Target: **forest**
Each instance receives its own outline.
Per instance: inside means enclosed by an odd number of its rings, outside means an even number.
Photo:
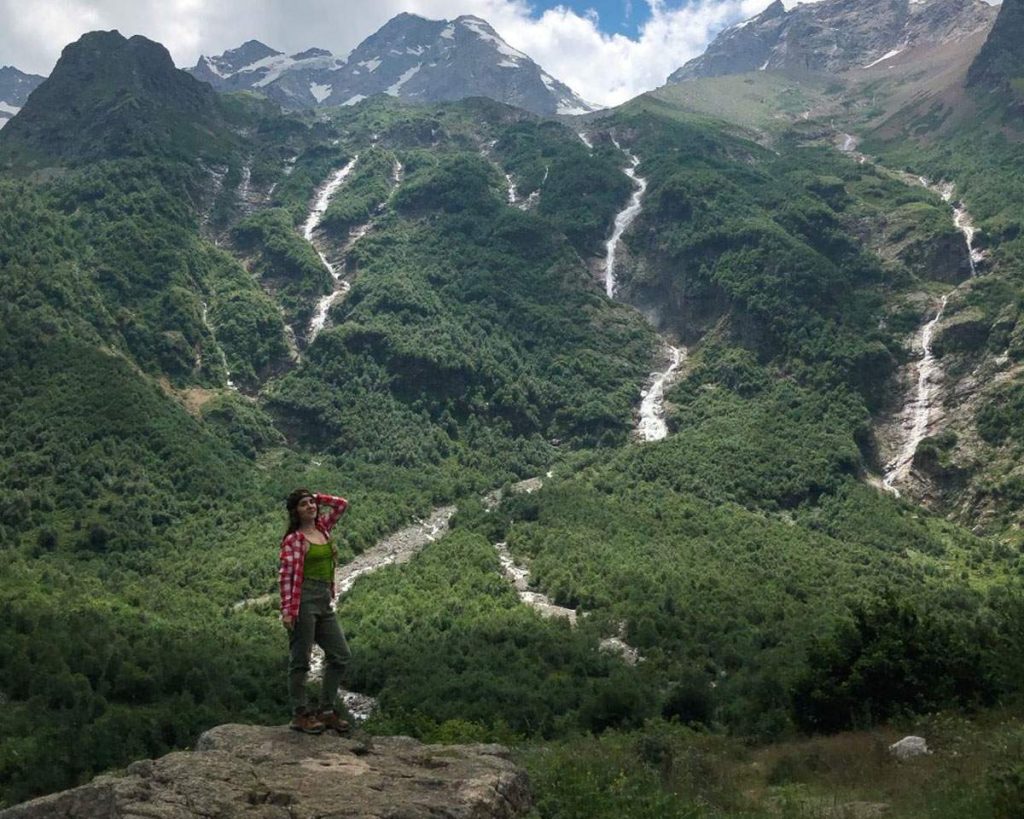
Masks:
[[[217,156],[149,143],[86,163],[74,150],[51,159],[61,172],[39,175],[9,152],[0,184],[0,504],[0,545],[7,568],[0,591],[0,806],[82,783],[97,773],[192,744],[200,731],[222,722],[285,722],[285,637],[272,606],[236,604],[274,592],[285,495],[297,485],[345,495],[353,505],[339,532],[345,561],[444,502],[458,505],[451,532],[411,560],[361,579],[338,606],[354,655],[349,686],[381,702],[365,730],[437,740],[513,743],[534,778],[542,817],[743,815],[700,765],[743,756],[743,749],[932,715],[1019,706],[1024,653],[1021,538],[998,529],[977,531],[866,484],[879,467],[869,431],[920,316],[905,297],[928,282],[915,253],[951,233],[940,199],[789,132],[772,151],[718,122],[627,108],[587,122],[593,151],[569,127],[484,100],[416,107],[377,97],[318,119],[282,114],[241,95],[218,103],[221,120],[246,126],[217,142]],[[649,445],[633,440],[634,410],[659,343],[655,327],[632,305],[607,299],[597,271],[611,223],[633,192],[613,137],[641,158],[637,172],[650,182],[642,215],[626,238],[622,299],[680,305],[678,314],[653,317],[690,346],[686,370],[668,394],[670,437]],[[1019,307],[1019,225],[993,199],[1020,192],[993,187],[969,192],[1007,283],[976,290],[978,310],[1013,310],[1000,343],[1014,335]],[[343,257],[349,291],[311,344],[299,331],[332,280],[301,229],[318,186],[357,156],[355,168],[326,210],[317,240]],[[524,607],[500,571],[496,542],[529,567],[535,588],[580,614],[575,628]],[[979,412],[978,435],[992,446],[1020,446],[1019,388]],[[865,225],[897,236],[906,254],[886,257],[864,240]],[[644,659],[632,666],[598,644],[618,632]],[[984,792],[994,805],[1022,772],[1008,757],[1009,772]],[[546,476],[534,494],[509,492],[515,480]],[[252,208],[239,193],[244,177],[263,198]],[[778,764],[779,781],[802,775],[799,761]],[[509,203],[506,173],[515,178],[520,199],[533,207]],[[949,157],[928,155],[936,176]],[[494,509],[480,497],[505,489]]]

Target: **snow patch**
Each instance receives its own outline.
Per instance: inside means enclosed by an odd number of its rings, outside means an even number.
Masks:
[[[407,54],[419,56],[424,52],[425,48],[421,46],[417,46],[414,48],[407,48],[405,52]]]
[[[20,111],[20,107],[16,107],[4,101],[0,101],[0,112],[6,113],[12,116],[16,115]]]
[[[525,54],[514,49],[506,43],[499,37],[485,28],[487,24],[483,21],[477,18],[465,18],[461,20],[461,24],[475,33],[481,39],[493,44],[498,51],[504,56],[517,60],[530,60]]]
[[[366,99],[366,96],[361,94],[356,94],[341,104],[344,106],[354,105],[363,100]]]
[[[382,62],[382,60],[378,58],[373,58],[375,59],[360,62],[358,65],[368,69],[368,71],[372,73],[374,71],[379,67]]]
[[[590,113],[591,109],[577,106],[573,107],[565,105],[564,102],[558,105],[556,113],[560,115],[581,115]]]
[[[317,103],[321,103],[331,95],[333,89],[331,85],[311,83],[309,87],[310,92],[315,99]]]
[[[906,47],[901,47],[896,49],[895,49],[888,52],[881,57],[862,67],[863,69],[867,69],[886,61],[896,56],[904,51]]]
[[[262,59],[240,69],[236,74],[251,73],[265,69],[267,73],[261,79],[254,83],[254,87],[264,87],[279,78],[285,71],[296,63],[293,58],[283,55],[274,55]]]
[[[441,38],[450,39],[454,39],[454,34],[455,30],[453,25],[449,24],[439,35]]]
[[[554,84],[555,80],[544,72],[540,72],[540,77],[543,83],[548,90],[552,92],[555,92]]]
[[[212,59],[204,55],[201,59],[209,70],[220,78],[226,78],[227,76]]]
[[[499,67],[517,68],[519,67],[517,63],[506,60],[502,60],[496,65]]]
[[[418,72],[422,66],[422,63],[420,63],[404,72],[395,83],[388,87],[385,92],[389,95],[397,97],[402,86]]]

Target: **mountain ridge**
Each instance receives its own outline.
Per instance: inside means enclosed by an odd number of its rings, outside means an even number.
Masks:
[[[0,70],[0,128],[4,127],[11,118],[18,113],[31,93],[45,78],[37,75],[27,74],[12,66],[2,66]]]
[[[434,20],[403,11],[362,41],[344,61],[319,48],[289,57],[255,40],[215,57],[201,57],[189,72],[221,91],[257,90],[289,108],[350,105],[375,94],[383,93],[416,103],[448,101],[474,96],[484,96],[543,115],[588,113],[596,109],[518,50],[511,48],[484,19],[466,14],[451,20]]]
[[[776,1],[761,14],[726,29],[710,43],[704,53],[688,62],[669,76],[667,82],[675,83],[691,79],[766,70],[820,71],[838,73],[879,65],[907,50],[965,38],[992,24],[998,11],[983,0],[824,0],[818,3],[799,4],[787,11],[780,0]]]
[[[1024,39],[1024,2],[1020,0],[1004,0],[989,36],[969,71],[967,80],[969,86],[997,87],[1006,90],[1014,90],[1020,99],[1024,99],[1024,51],[1020,48]]]
[[[157,146],[176,151],[184,144],[198,144],[224,121],[216,94],[209,87],[176,68],[166,47],[137,34],[128,39],[115,30],[90,32],[65,48],[51,75],[36,88],[16,117],[0,133],[0,152],[19,152],[78,162],[99,158],[151,151]]]

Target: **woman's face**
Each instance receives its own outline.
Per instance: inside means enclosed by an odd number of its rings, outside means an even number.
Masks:
[[[316,500],[311,496],[305,496],[298,501],[297,508],[300,522],[305,525],[316,521],[318,509]]]

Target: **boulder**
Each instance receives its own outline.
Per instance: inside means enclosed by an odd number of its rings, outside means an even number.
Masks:
[[[406,737],[343,738],[327,733],[315,737],[290,731],[287,727],[223,725],[202,734],[194,751],[172,753],[158,759],[133,763],[122,774],[101,776],[86,785],[0,811],[0,819],[142,819],[189,819],[215,816],[221,819],[292,819],[299,816],[392,817],[396,819],[510,819],[524,815],[532,806],[525,773],[509,760],[507,749],[494,744],[429,746]]]
[[[928,748],[925,738],[915,736],[908,736],[889,746],[889,752],[899,760],[904,761],[924,755],[928,755],[932,753]]]

